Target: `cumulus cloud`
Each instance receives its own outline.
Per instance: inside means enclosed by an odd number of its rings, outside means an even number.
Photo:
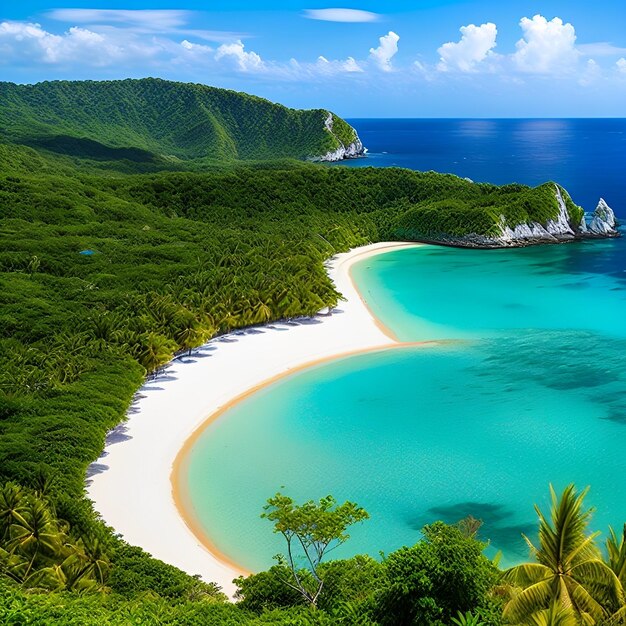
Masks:
[[[213,52],[214,49],[212,47],[202,44],[193,43],[185,39],[180,44],[181,47],[188,51],[190,51],[196,54],[200,53],[205,54]]]
[[[61,35],[53,34],[45,30],[38,23],[15,22],[5,21],[0,24],[0,43],[3,52],[2,61],[22,64],[33,61],[49,64],[72,64],[79,63],[99,67],[111,65],[125,59],[132,58],[136,60],[145,59],[157,53],[157,47],[149,43],[137,42],[134,37],[121,40],[75,26],[70,28]]]
[[[219,45],[215,55],[215,60],[219,61],[223,59],[230,60],[234,62],[237,68],[243,71],[252,71],[264,69],[264,64],[260,56],[256,52],[250,51],[245,51],[244,45],[240,40],[232,43]]]
[[[381,36],[376,47],[337,60],[328,54],[307,59],[278,60],[263,57],[246,43],[243,34],[197,30],[186,27],[196,14],[191,11],[56,9],[48,15],[59,21],[74,20],[69,24],[52,32],[35,23],[6,21],[0,23],[0,65],[11,64],[17,67],[56,66],[61,74],[85,68],[136,68],[163,71],[186,78],[231,74],[260,74],[265,80],[311,82],[346,78],[357,83],[376,74],[379,81],[439,82],[453,80],[455,75],[482,72],[497,73],[502,82],[528,82],[532,76],[562,77],[583,86],[611,80],[622,85],[626,76],[626,50],[606,42],[577,45],[575,28],[557,17],[549,21],[540,15],[520,20],[523,37],[513,50],[495,53],[498,28],[492,23],[462,25],[458,41],[445,43],[438,48],[439,61],[428,62],[426,52],[402,65],[397,60],[399,36],[393,30]]]
[[[392,71],[392,66],[391,61],[398,50],[398,42],[400,38],[395,32],[389,30],[389,34],[379,37],[379,47],[370,49],[370,58],[378,67],[384,71]]]
[[[578,63],[581,53],[575,46],[576,36],[574,26],[569,23],[563,23],[562,18],[556,17],[549,21],[541,15],[536,15],[531,19],[525,17],[519,22],[523,32],[523,38],[518,41],[512,58],[517,68],[524,72],[545,74],[571,71]]]
[[[352,56],[344,60],[329,60],[323,56],[319,56],[317,62],[317,68],[324,74],[349,73],[361,73],[365,71]]]
[[[373,22],[379,19],[381,15],[369,11],[343,8],[329,8],[327,9],[304,9],[304,16],[309,19],[337,22],[347,22],[351,23],[366,22]]]
[[[475,71],[477,65],[493,54],[492,50],[496,46],[497,28],[494,23],[486,23],[479,26],[472,24],[459,28],[462,36],[459,42],[449,42],[442,45],[438,50],[440,57],[438,67],[439,71],[458,70],[465,73]]]
[[[256,51],[248,49],[241,40],[231,40],[216,47],[198,42],[198,38],[187,36],[174,39],[170,36],[160,36],[138,32],[134,29],[103,26],[97,31],[81,26],[73,26],[60,34],[51,33],[35,23],[5,21],[0,23],[0,64],[9,63],[16,65],[41,64],[54,65],[65,69],[83,67],[134,67],[183,68],[186,74],[209,69],[217,73],[261,73],[267,78],[278,80],[315,80],[321,77],[364,74],[370,68],[367,60],[358,60],[353,56],[333,61],[323,56],[312,62],[300,62],[294,59],[287,62],[264,60]],[[394,52],[384,47],[377,58],[387,67]]]

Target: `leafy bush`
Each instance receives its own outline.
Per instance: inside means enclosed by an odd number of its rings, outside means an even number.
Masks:
[[[489,606],[489,593],[498,578],[498,570],[482,553],[485,546],[471,536],[466,535],[457,527],[437,522],[422,529],[425,538],[412,547],[404,547],[389,555],[384,562],[388,579],[388,586],[380,595],[375,613],[381,625],[397,626],[446,624],[458,614]]]
[[[131,598],[149,592],[165,598],[179,599],[200,598],[222,602],[227,599],[218,586],[201,582],[198,578],[189,576],[172,566],[152,557],[139,548],[122,543],[113,553],[112,558],[113,568],[107,584],[116,592],[127,598]]]
[[[285,583],[291,578],[291,573],[288,567],[280,565],[275,565],[266,571],[244,577],[240,577],[235,580],[237,588],[236,597],[239,606],[243,609],[258,613],[268,610],[296,606],[305,606],[304,597],[297,591]],[[299,572],[303,576],[307,576],[307,572]]]

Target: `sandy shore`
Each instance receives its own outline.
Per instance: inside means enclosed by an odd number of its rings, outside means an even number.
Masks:
[[[343,354],[396,345],[397,341],[369,312],[350,278],[350,266],[366,257],[416,244],[382,243],[362,247],[336,256],[328,265],[329,274],[346,300],[330,315],[292,322],[283,322],[236,332],[211,341],[190,356],[177,359],[157,379],[145,382],[130,410],[127,421],[110,434],[103,455],[89,468],[87,492],[104,521],[131,544],[140,546],[155,557],[172,564],[191,574],[199,574],[204,580],[216,582],[230,595],[235,590],[231,580],[244,572],[217,552],[200,532],[193,533],[193,521],[183,519],[179,507],[186,508],[180,489],[173,489],[172,477],[176,478],[175,465],[180,453],[204,424],[247,393],[275,378],[315,362]]]

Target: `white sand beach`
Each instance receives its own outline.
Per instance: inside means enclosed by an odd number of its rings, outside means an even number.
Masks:
[[[365,246],[337,256],[328,264],[328,273],[345,299],[332,314],[238,331],[212,340],[189,356],[176,359],[156,379],[145,382],[130,410],[127,420],[110,434],[103,455],[90,467],[87,492],[104,521],[131,544],[139,546],[157,558],[174,565],[191,574],[199,574],[203,580],[217,582],[229,596],[234,592],[233,579],[244,572],[210,547],[209,540],[195,534],[181,515],[173,489],[172,474],[175,461],[186,443],[207,420],[246,393],[276,377],[320,360],[343,354],[399,344],[371,315],[352,282],[349,271],[353,263],[369,256],[417,244],[381,243]]]

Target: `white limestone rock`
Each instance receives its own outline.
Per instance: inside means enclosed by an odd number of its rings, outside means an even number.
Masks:
[[[569,214],[560,189],[557,184],[555,186],[555,191],[559,209],[556,219],[548,221],[546,228],[547,232],[559,239],[573,239],[575,234],[571,227]]]
[[[608,236],[617,235],[615,215],[612,209],[607,204],[603,198],[601,198],[593,214],[588,230],[592,235]]]
[[[559,186],[555,184],[555,194],[559,208],[557,216],[553,219],[549,220],[545,226],[537,222],[520,224],[512,228],[507,225],[503,215],[500,219],[501,236],[492,238],[492,245],[512,246],[534,242],[554,242],[575,239],[575,233],[570,223],[570,217]]]
[[[333,162],[351,158],[356,158],[365,154],[366,150],[360,140],[358,139],[354,142],[350,143],[348,146],[342,145],[334,151],[330,151],[324,155],[317,157],[313,157],[311,161],[328,162]]]
[[[579,224],[573,224],[560,188],[555,184],[555,195],[559,209],[557,216],[543,225],[537,222],[525,223],[513,227],[507,226],[505,217],[501,215],[498,223],[500,234],[493,236],[480,235],[472,233],[459,238],[451,237],[443,239],[446,243],[468,247],[515,247],[539,243],[555,243],[572,240],[576,238],[612,237],[619,236],[618,226],[614,213],[602,198],[591,218],[590,224],[583,214]]]
[[[341,144],[335,151],[330,151],[323,155],[313,157],[309,160],[317,162],[333,162],[351,158],[356,158],[364,155],[367,151],[355,131],[355,140],[346,146],[347,145]],[[324,122],[326,131],[333,134],[333,118],[332,113],[329,112]]]
[[[525,241],[535,240],[550,241],[556,241],[556,237],[545,229],[541,224],[534,222],[527,224],[520,224],[513,228],[506,226],[503,215],[500,222],[500,226],[502,233],[498,240],[503,244],[514,244],[520,240]]]

